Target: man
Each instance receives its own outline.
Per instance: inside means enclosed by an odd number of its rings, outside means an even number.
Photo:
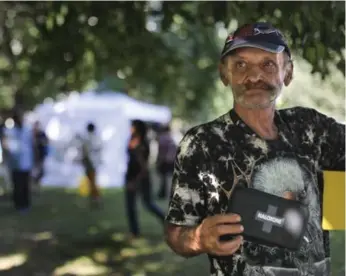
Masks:
[[[99,138],[98,134],[97,134],[95,125],[91,122],[88,122],[86,129],[86,134],[81,137],[82,164],[84,168],[86,176],[88,177],[90,188],[90,207],[92,208],[96,207],[100,207],[100,193],[96,181],[97,168],[101,162],[101,156],[102,142]]]
[[[292,80],[293,68],[290,51],[280,32],[267,23],[256,23],[242,26],[231,36],[227,38],[222,54],[219,68],[222,82],[231,89],[234,97],[234,107],[231,111],[211,122],[190,129],[180,143],[176,158],[171,199],[167,216],[166,239],[169,245],[177,254],[188,257],[206,253],[209,257],[211,268],[211,275],[283,275],[288,276],[309,275],[320,276],[330,275],[330,261],[328,245],[328,236],[323,234],[321,227],[321,187],[318,183],[317,179],[323,169],[345,170],[345,127],[334,120],[312,109],[299,107],[280,110],[275,110],[275,102],[281,92],[283,85],[288,86]],[[307,239],[296,253],[286,249],[266,246],[245,240],[242,236],[241,216],[234,214],[227,214],[227,206],[232,186],[238,183],[279,196],[298,200],[308,205],[310,213],[306,235]],[[218,237],[225,234],[233,234],[236,238],[222,243]]]
[[[34,160],[33,181],[37,189],[38,187],[39,189],[40,182],[44,174],[44,163],[46,155],[47,155],[48,139],[44,131],[42,130],[41,129],[39,121],[36,121],[33,125],[33,144],[34,156]]]
[[[5,156],[5,162],[10,172],[13,186],[13,197],[14,207],[21,212],[26,212],[30,207],[30,201],[31,197],[30,188],[30,176],[33,166],[33,158],[32,135],[32,130],[24,125],[22,115],[20,111],[16,110],[13,115],[14,127],[4,129],[4,141],[3,141]]]

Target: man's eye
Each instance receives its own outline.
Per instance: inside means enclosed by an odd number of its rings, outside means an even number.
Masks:
[[[270,61],[265,61],[263,64],[263,66],[267,68],[274,67],[276,66],[274,62]]]
[[[265,61],[262,65],[262,69],[267,72],[269,73],[273,73],[277,71],[277,66],[275,62],[268,60],[269,61]]]
[[[242,69],[246,68],[246,63],[243,61],[238,61],[238,63],[237,61],[235,65],[237,69]]]

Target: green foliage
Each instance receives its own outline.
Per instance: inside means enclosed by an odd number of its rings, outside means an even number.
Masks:
[[[28,108],[48,97],[61,92],[83,89],[110,77],[121,76],[125,78],[129,93],[136,97],[172,106],[175,114],[189,117],[210,103],[211,99],[215,96],[218,58],[225,36],[225,30],[231,31],[238,25],[248,22],[263,20],[268,20],[285,32],[295,53],[308,61],[312,66],[311,73],[318,72],[323,77],[330,74],[328,63],[334,63],[344,74],[345,8],[343,2],[330,1],[322,2],[250,2],[246,1],[210,2],[165,2],[126,1],[108,2],[95,1],[83,2],[61,1],[41,2],[0,2],[2,29],[0,61],[1,103],[5,108],[19,102]]]

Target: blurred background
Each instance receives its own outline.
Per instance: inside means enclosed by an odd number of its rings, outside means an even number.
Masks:
[[[14,127],[13,108],[24,111],[25,125],[31,128],[36,121],[47,138],[47,153],[44,160],[44,173],[38,187],[33,187],[32,208],[25,214],[14,212],[10,198],[11,182],[3,158],[0,170],[0,275],[32,276],[59,275],[121,275],[209,275],[206,255],[188,260],[174,255],[163,242],[162,226],[138,203],[143,238],[130,242],[126,237],[128,230],[123,191],[124,177],[128,160],[127,151],[131,119],[145,120],[149,128],[151,176],[154,200],[163,210],[167,210],[167,197],[157,196],[161,180],[156,168],[159,145],[160,127],[170,124],[170,135],[176,145],[187,129],[227,112],[232,106],[232,95],[228,88],[224,88],[218,77],[217,67],[222,46],[228,34],[244,23],[267,20],[284,32],[292,49],[295,69],[293,83],[285,90],[278,102],[279,109],[296,105],[312,107],[345,123],[345,1],[297,2],[292,1],[270,2],[225,1],[199,2],[141,1],[37,2],[1,1],[0,6],[0,116],[2,129],[10,129]],[[95,123],[102,146],[101,161],[97,182],[102,194],[102,208],[96,210],[88,208],[83,177],[83,169],[80,163],[80,137],[90,121]],[[345,275],[345,247],[344,232],[334,231],[331,239],[333,275]]]

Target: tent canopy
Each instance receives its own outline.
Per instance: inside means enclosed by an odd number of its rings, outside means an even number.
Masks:
[[[139,119],[145,121],[166,124],[170,122],[171,118],[171,112],[169,108],[165,106],[161,106],[143,102],[130,97],[127,95],[119,92],[111,91],[104,91],[100,92],[88,91],[90,92],[85,92],[79,95],[77,94],[70,95],[67,99],[56,103],[54,108],[59,111],[65,110],[68,111],[80,111],[84,110],[89,111],[96,111],[113,109],[121,107],[126,117],[130,119]]]
[[[38,106],[34,111],[34,117],[40,121],[47,134],[50,139],[51,152],[48,157],[45,164],[46,174],[43,180],[43,185],[75,186],[83,173],[81,166],[75,162],[76,149],[73,145],[73,141],[76,136],[84,132],[87,122],[91,121],[95,123],[98,133],[102,140],[103,145],[102,156],[103,161],[100,167],[98,177],[98,181],[101,186],[119,186],[123,184],[127,163],[127,145],[130,132],[130,124],[131,120],[138,119],[148,122],[166,124],[170,122],[171,118],[171,113],[168,107],[155,105],[138,101],[122,93],[111,91],[98,92],[90,91],[79,94],[73,93],[65,99],[54,103],[44,103]]]

